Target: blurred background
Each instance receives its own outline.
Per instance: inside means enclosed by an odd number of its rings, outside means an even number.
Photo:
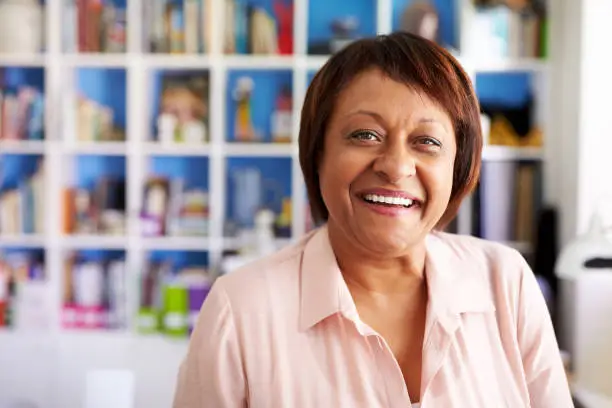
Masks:
[[[435,40],[458,57],[473,80],[481,106],[485,142],[482,174],[477,190],[466,201],[449,230],[502,242],[519,250],[532,266],[549,306],[575,393],[586,407],[612,407],[612,245],[606,237],[612,226],[610,192],[612,119],[607,109],[612,88],[612,62],[606,50],[612,37],[612,1],[603,0],[0,0],[0,407],[65,408],[170,407],[179,363],[184,355],[194,319],[215,278],[299,238],[313,227],[298,158],[297,139],[301,103],[310,80],[330,55],[357,38],[399,30],[410,31]]]

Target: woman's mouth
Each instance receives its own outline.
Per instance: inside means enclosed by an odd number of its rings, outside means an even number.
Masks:
[[[404,197],[392,196],[388,196],[376,194],[367,194],[363,196],[363,200],[369,203],[386,206],[397,206],[405,208],[409,208],[418,203],[418,202],[409,198]]]
[[[370,192],[358,195],[359,197],[366,207],[379,214],[389,216],[402,216],[412,212],[421,206],[421,202],[413,198],[407,196],[407,194],[396,192],[388,192],[386,195],[384,191],[382,192]]]

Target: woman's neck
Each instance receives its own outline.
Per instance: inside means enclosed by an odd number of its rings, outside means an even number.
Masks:
[[[328,229],[329,238],[339,266],[345,279],[350,287],[372,293],[385,294],[391,295],[400,293],[407,294],[424,284],[424,275],[426,252],[425,244],[421,243],[410,247],[405,253],[386,256],[385,254],[374,254],[366,248],[362,248],[355,242],[344,235],[342,231],[332,227]]]

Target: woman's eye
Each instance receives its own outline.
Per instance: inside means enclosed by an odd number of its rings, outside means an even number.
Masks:
[[[419,138],[419,143],[420,143],[428,147],[439,147],[442,145],[441,144],[437,139],[430,137],[424,137],[420,139]]]
[[[375,141],[379,140],[379,138],[376,133],[375,133],[371,131],[357,131],[351,135],[351,138],[354,139],[362,141]]]

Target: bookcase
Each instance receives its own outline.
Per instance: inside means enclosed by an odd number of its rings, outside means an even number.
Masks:
[[[403,12],[410,0],[363,0],[331,6],[322,0],[302,1],[275,0],[184,2],[183,35],[177,40],[182,48],[172,49],[172,39],[160,38],[160,23],[152,20],[159,3],[136,0],[92,3],[92,13],[113,4],[113,25],[120,25],[109,41],[79,32],[80,9],[89,3],[52,0],[43,3],[47,22],[44,51],[36,54],[5,54],[0,58],[8,86],[32,86],[44,95],[44,130],[37,136],[16,140],[4,137],[0,145],[7,169],[34,174],[34,165],[44,158],[44,208],[36,229],[3,232],[0,239],[1,247],[44,249],[47,274],[56,289],[55,302],[61,297],[63,261],[69,251],[119,251],[125,255],[126,274],[136,276],[149,256],[159,256],[159,251],[205,252],[207,269],[218,265],[224,251],[240,246],[230,225],[231,220],[241,217],[235,186],[253,176],[262,190],[256,193],[277,213],[290,210],[290,225],[277,243],[281,246],[305,233],[308,215],[307,200],[297,157],[297,139],[301,101],[313,74],[325,61],[335,42],[330,40],[334,20],[355,25],[352,36],[367,36],[399,29]],[[476,13],[470,1],[435,1],[440,20],[440,42],[450,47],[470,73],[484,108],[531,97],[529,108],[533,117],[531,127],[545,135],[547,97],[545,60],[536,55],[498,58],[460,50],[470,40],[465,29]],[[150,175],[177,179],[205,194],[207,221],[201,233],[170,236],[143,234],[146,183]],[[160,97],[165,80],[182,75],[203,76],[206,124],[200,141],[186,142],[160,139]],[[114,191],[117,208],[125,214],[113,227],[82,228],[78,231],[67,225],[78,209],[68,203],[67,187],[85,190],[104,188]],[[537,163],[542,160],[544,144],[541,136],[525,145],[487,144],[483,154],[483,175],[493,174],[492,184],[500,187],[496,177],[506,177],[506,182],[517,182],[512,167],[518,162]],[[245,31],[235,26],[233,36],[226,33],[225,23],[238,24],[239,18],[228,19],[229,9],[236,15],[242,6],[247,14],[258,8],[269,17],[291,14],[289,39],[284,26],[277,33],[278,41],[251,54]],[[466,202],[452,228],[458,233],[479,235],[483,223],[498,219],[499,214],[474,209],[475,204],[483,201],[478,193]],[[238,136],[235,95],[246,79],[251,82],[253,103],[250,108],[252,135]],[[283,140],[273,140],[272,117],[280,91],[285,91],[287,115]],[[531,248],[529,233],[522,233],[523,239],[511,239],[507,226],[491,234],[528,254]],[[190,35],[187,22],[188,12],[195,12],[197,30]],[[503,194],[508,212],[514,204],[507,200],[503,184],[498,192],[483,186],[487,194]],[[503,135],[503,123],[492,124]],[[107,178],[124,185],[116,188]]]
[[[357,0],[332,2],[324,0],[180,0],[183,12],[175,16],[161,1],[145,0],[87,1],[44,0],[44,50],[39,53],[0,54],[0,65],[16,84],[34,87],[44,96],[44,135],[15,140],[0,139],[3,166],[14,170],[2,176],[11,182],[2,185],[2,192],[18,186],[24,179],[41,186],[32,225],[6,233],[0,226],[0,246],[4,252],[25,252],[44,264],[44,291],[49,313],[45,328],[56,337],[69,336],[79,331],[66,322],[66,281],[72,254],[78,254],[80,260],[120,262],[122,317],[125,322],[112,332],[122,336],[134,334],[141,296],[141,275],[148,262],[170,260],[173,265],[194,266],[215,270],[227,251],[239,249],[243,243],[235,234],[237,220],[248,224],[240,194],[248,190],[253,180],[262,187],[248,195],[261,197],[259,202],[284,215],[284,225],[276,240],[279,248],[304,234],[308,228],[308,202],[299,164],[297,140],[301,102],[314,72],[324,64],[330,52],[352,38],[332,32],[339,25],[356,37],[399,30],[403,11],[412,0]],[[483,152],[483,177],[478,192],[466,201],[452,227],[458,233],[488,236],[519,248],[527,257],[532,250],[532,231],[523,231],[515,240],[510,223],[498,228],[499,211],[512,212],[518,207],[537,208],[543,179],[531,172],[514,172],[517,164],[541,167],[548,142],[546,127],[550,114],[545,51],[510,50],[511,57],[489,56],[470,48],[470,28],[480,21],[470,0],[435,0],[440,20],[439,40],[457,55],[475,83],[478,95],[493,119],[500,111],[508,116],[528,108],[531,118],[526,130],[537,129],[536,134],[517,142],[504,120],[490,121],[491,136]],[[174,133],[162,135],[169,122],[160,120],[161,96],[168,83],[181,76],[199,76],[205,80],[203,118],[191,135],[195,141],[178,141]],[[172,189],[176,180],[206,215],[204,224],[189,222],[190,233],[159,234],[159,224],[142,212],[148,206],[149,194]],[[80,203],[96,198],[78,195],[78,190],[102,191],[110,212],[94,225],[75,225]],[[251,92],[249,130],[239,129],[239,92]],[[90,26],[112,19],[103,39],[84,25],[81,7],[92,4]],[[106,325],[91,325],[87,342],[110,341]],[[524,183],[530,184],[528,205],[516,203],[510,196]],[[167,16],[167,23],[184,29],[164,39],[164,22],[154,21],[156,15]],[[494,207],[498,212],[482,211],[483,203],[501,194]],[[258,41],[248,41],[248,31],[258,20]],[[252,21],[246,26],[236,15],[246,8]],[[520,218],[522,224],[535,225],[534,211]],[[110,3],[116,6],[111,13],[104,12]],[[270,16],[284,16],[275,25]],[[514,106],[509,114],[503,104]],[[525,99],[534,102],[525,108]]]

